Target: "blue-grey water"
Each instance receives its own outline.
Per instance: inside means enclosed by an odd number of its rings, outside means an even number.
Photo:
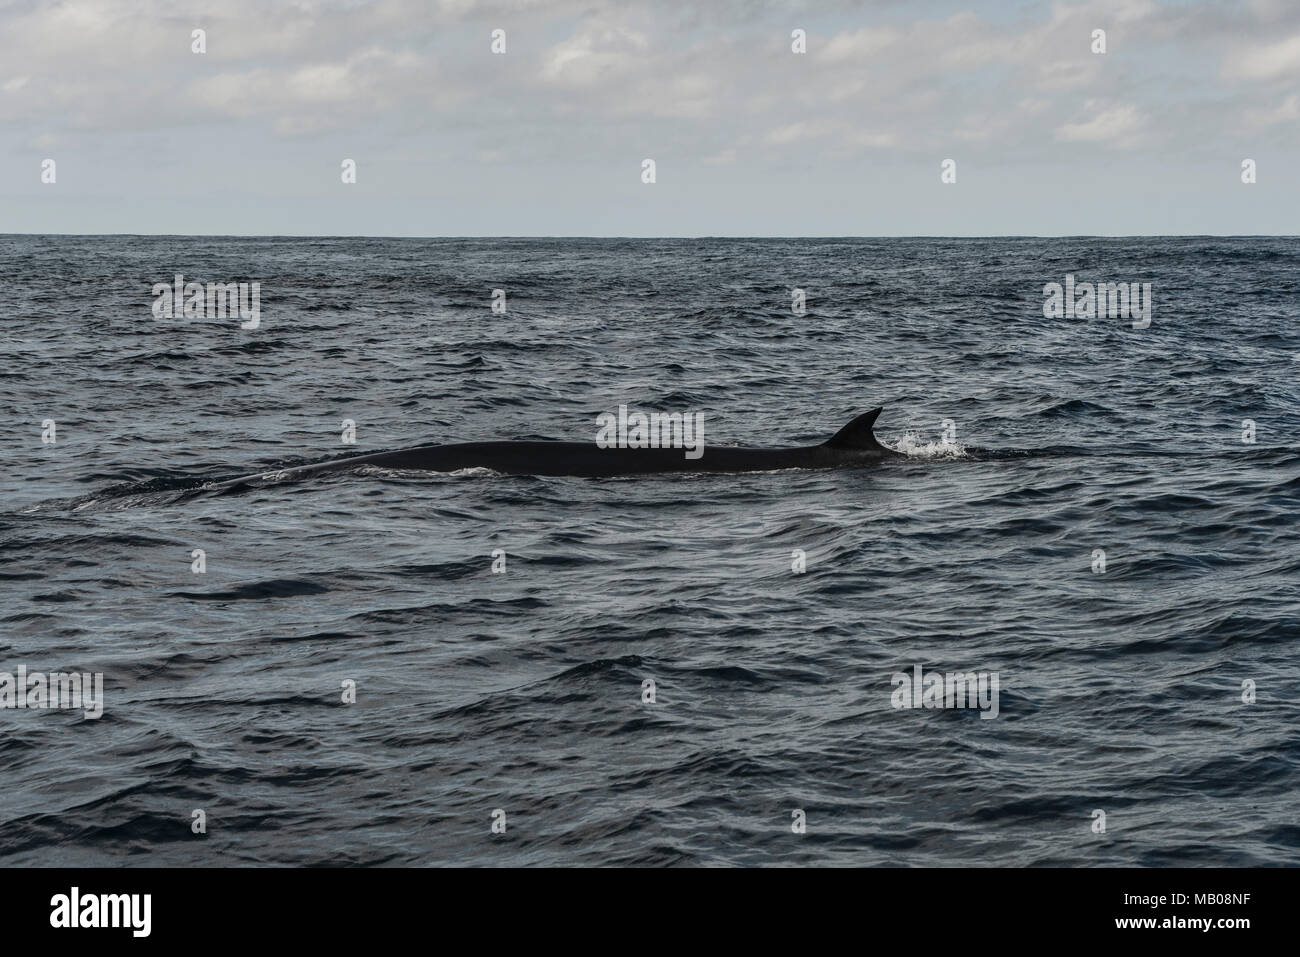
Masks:
[[[0,862],[5,864],[1284,865],[1299,862],[1300,453],[1300,240],[1267,238],[908,240],[439,240],[0,236],[3,444],[0,520],[0,670],[102,672],[103,717],[72,710],[0,710]],[[860,411],[884,406],[876,434],[910,458],[871,469],[589,479],[348,471],[217,492],[215,481],[356,452],[486,439],[593,439],[596,415],[618,408],[703,413],[708,443],[771,446],[819,443]],[[261,282],[261,322],[154,317],[151,287],[180,273],[196,282]],[[1153,320],[1044,318],[1044,286],[1066,278],[1152,283]],[[1000,710],[893,708],[893,674],[914,669],[997,672]],[[807,290],[807,314],[791,311],[793,288]],[[341,443],[343,419],[356,422],[356,445]],[[492,312],[492,289],[506,291],[506,313]]]

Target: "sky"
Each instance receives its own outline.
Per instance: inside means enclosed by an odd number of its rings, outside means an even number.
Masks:
[[[1058,2],[815,2],[624,0],[361,0],[278,2],[263,0],[0,0],[0,233],[443,236],[757,236],[1295,234],[1300,223],[1300,0],[1062,0]],[[806,53],[792,51],[794,30],[806,33]],[[1256,182],[1242,182],[1242,163],[1254,160]],[[343,183],[343,162],[355,161],[356,182]],[[492,52],[494,30],[504,31],[505,53]],[[1105,53],[1093,52],[1095,30],[1105,30]],[[953,160],[955,183],[941,180],[944,161]],[[646,159],[654,160],[654,183],[642,181]],[[204,30],[206,52],[193,52],[198,29]]]

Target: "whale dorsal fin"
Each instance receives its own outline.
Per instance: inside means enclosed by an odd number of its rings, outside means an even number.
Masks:
[[[872,432],[872,426],[883,409],[877,408],[856,417],[843,427],[830,439],[823,444],[827,447],[849,449],[883,449]]]

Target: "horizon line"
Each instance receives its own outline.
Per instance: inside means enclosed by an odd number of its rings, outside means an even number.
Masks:
[[[646,235],[511,234],[413,235],[295,233],[236,234],[232,233],[97,232],[0,232],[0,237],[69,237],[73,238],[142,237],[185,239],[358,239],[447,240],[640,240],[647,241],[670,240],[873,240],[906,239],[1179,239],[1216,238],[1297,239],[1300,234],[1206,233],[1116,233],[1041,234],[1021,233],[987,234],[908,234],[744,235],[738,234]]]

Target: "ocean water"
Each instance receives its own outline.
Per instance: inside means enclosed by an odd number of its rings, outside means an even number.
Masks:
[[[0,863],[8,865],[1286,865],[1299,863],[1300,452],[1300,240],[1275,238],[795,240],[454,240],[0,236],[0,406],[5,412],[0,514],[0,670],[102,672],[105,711],[0,709]],[[596,416],[619,406],[704,414],[709,444],[775,446],[821,442],[857,413],[883,405],[877,436],[909,457],[871,469],[577,479],[366,471],[217,491],[220,480],[357,452],[461,440],[594,438]],[[180,273],[197,282],[261,282],[261,322],[153,317],[151,287]],[[1147,329],[1118,318],[1044,318],[1044,286],[1065,279],[1151,283],[1154,311]],[[997,673],[999,710],[894,707],[894,675],[914,670]],[[792,288],[807,290],[806,314],[791,312]],[[356,422],[356,445],[341,443],[343,419]],[[507,312],[491,311],[492,289],[505,290]]]

